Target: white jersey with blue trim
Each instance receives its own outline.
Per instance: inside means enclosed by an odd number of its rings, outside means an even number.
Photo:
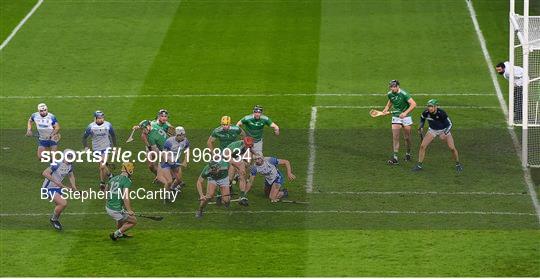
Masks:
[[[165,141],[163,149],[165,151],[171,151],[175,154],[173,155],[179,154],[177,158],[177,162],[181,162],[181,156],[184,151],[189,148],[189,140],[186,138],[179,142],[176,140],[176,136],[171,136]]]
[[[277,168],[279,161],[277,158],[273,157],[265,157],[263,161],[263,164],[259,166],[260,165],[254,164],[251,168],[251,175],[255,176],[258,173],[264,175],[265,179],[268,184],[272,184],[280,174],[278,169]]]
[[[51,113],[47,113],[47,115],[45,116],[41,116],[39,112],[36,112],[31,115],[30,119],[36,124],[37,132],[38,130],[38,135],[40,140],[49,140],[52,133],[54,129],[54,125],[58,122],[55,116]]]
[[[54,179],[58,182],[62,182],[65,177],[70,173],[73,171],[73,166],[72,164],[68,164],[64,162],[60,162],[56,164],[51,164],[50,169],[51,167],[51,174]],[[55,188],[62,188],[52,182],[47,178],[46,177],[42,185],[42,188],[52,189]]]
[[[95,151],[105,151],[108,147],[112,147],[112,143],[111,138],[114,134],[114,130],[111,123],[105,120],[100,126],[95,122],[90,123],[87,127],[85,131],[85,137],[92,136],[92,149]]]

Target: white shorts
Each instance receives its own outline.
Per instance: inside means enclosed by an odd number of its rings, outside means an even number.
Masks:
[[[120,222],[123,221],[127,220],[129,216],[126,212],[118,211],[113,210],[106,207],[106,210],[109,216],[110,216],[115,220]]]
[[[429,128],[428,131],[428,133],[432,134],[435,137],[443,135],[445,131],[444,129],[440,130],[436,130]],[[450,133],[449,131],[447,135],[451,134]]]
[[[262,139],[259,141],[254,143],[253,147],[251,148],[254,153],[262,154],[263,148],[263,141]]]
[[[214,180],[209,178],[207,184],[215,184],[220,187],[228,187],[230,186],[229,182],[229,178],[227,177],[224,178],[219,180]]]
[[[409,126],[413,124],[412,117],[408,116],[402,119],[398,117],[393,116],[392,119],[392,124],[400,124],[404,126]]]

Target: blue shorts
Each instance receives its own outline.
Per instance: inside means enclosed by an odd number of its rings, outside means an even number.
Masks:
[[[269,184],[265,178],[265,187],[272,187],[272,185],[276,184],[280,184],[278,185],[283,186],[284,184],[284,178],[282,173],[280,172],[279,172],[277,177],[276,178],[273,182]]]
[[[165,168],[174,169],[179,167],[180,165],[180,163],[171,163],[163,162],[160,164],[161,168]]]
[[[60,195],[62,195],[61,190],[61,188],[47,188],[47,193],[49,198],[51,199],[53,198],[55,194]]]
[[[42,147],[49,147],[56,146],[59,144],[55,141],[51,140],[38,140],[39,144],[38,145]]]

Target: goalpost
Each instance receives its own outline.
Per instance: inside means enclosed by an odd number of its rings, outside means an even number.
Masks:
[[[523,0],[523,15],[516,13],[516,0],[510,0],[510,11],[509,62],[510,66],[508,70],[510,75],[509,82],[509,117],[508,121],[511,126],[518,126],[522,128],[522,164],[526,167],[540,167],[540,15],[529,15],[529,0]],[[513,66],[521,67],[523,69],[522,86],[515,84],[516,78],[514,75],[515,68]]]

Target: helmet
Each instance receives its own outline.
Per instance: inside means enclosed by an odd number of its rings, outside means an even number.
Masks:
[[[185,135],[185,129],[181,126],[177,126],[175,129],[175,135]]]
[[[150,121],[148,120],[144,120],[140,122],[139,125],[140,128],[144,128],[148,126],[149,124],[150,126]]]
[[[133,163],[129,162],[126,162],[122,163],[122,171],[124,171],[130,175],[132,175],[134,171],[134,167]]]
[[[37,107],[38,111],[47,110],[48,108],[46,104],[44,103],[39,103]]]
[[[259,159],[264,158],[263,154],[261,153],[253,153],[253,159],[255,160]]]
[[[168,116],[168,111],[165,109],[160,109],[158,112],[158,116],[163,116],[161,115]]]
[[[243,138],[243,142],[246,147],[252,147],[254,143],[253,138],[248,136]]]
[[[401,83],[397,80],[391,80],[389,83],[389,87],[399,86],[400,84]]]
[[[263,107],[259,105],[255,105],[253,109],[253,112],[256,113],[262,113],[263,111]]]
[[[220,165],[218,161],[210,161],[209,163],[209,167],[211,170],[215,170],[219,169]]]
[[[229,125],[231,124],[231,120],[230,116],[222,116],[221,119],[220,123],[222,124],[220,125]]]
[[[438,100],[436,99],[431,99],[427,102],[427,106],[438,106]]]
[[[98,110],[99,111],[95,111],[93,115],[94,115],[94,119],[95,118],[101,117],[100,118],[105,116],[103,112]]]

